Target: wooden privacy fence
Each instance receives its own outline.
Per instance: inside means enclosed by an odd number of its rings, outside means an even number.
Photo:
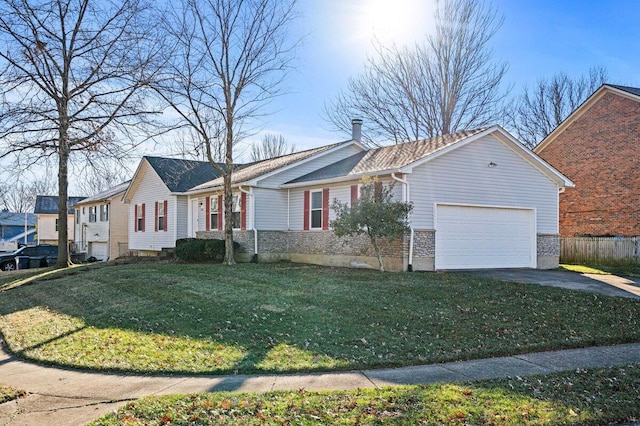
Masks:
[[[586,263],[607,265],[628,264],[635,264],[640,263],[640,237],[561,237],[561,244],[560,263]]]

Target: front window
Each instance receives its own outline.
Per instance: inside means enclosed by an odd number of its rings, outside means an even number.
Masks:
[[[92,206],[90,207],[89,208],[89,222],[96,222],[96,206]]]
[[[322,228],[322,205],[323,199],[321,191],[311,192],[311,228]]]
[[[55,220],[55,231],[58,232],[59,230],[59,220],[57,217]]]
[[[79,209],[75,209],[75,223],[78,224],[80,223],[80,211]]]
[[[219,202],[218,197],[212,197],[210,201],[210,229],[215,230],[219,229],[218,228],[218,218]]]
[[[100,220],[101,222],[110,220],[109,219],[109,206],[108,204],[104,204],[100,206]]]
[[[165,207],[164,202],[158,202],[158,230],[165,230]]]
[[[143,230],[144,217],[143,216],[143,205],[136,205],[136,219],[137,217],[136,229],[139,231]]]
[[[235,229],[240,229],[241,227],[241,200],[239,195],[233,195],[232,222],[232,227]]]

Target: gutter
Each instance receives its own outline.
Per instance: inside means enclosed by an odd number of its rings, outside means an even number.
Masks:
[[[403,185],[403,195],[402,193],[403,202],[409,202],[410,195],[409,188],[409,184],[407,180],[400,178],[396,176],[395,172],[391,173],[392,179],[399,182]],[[413,227],[410,227],[409,257],[408,258],[408,271],[413,273],[413,267],[412,263],[413,259],[414,237],[414,231]]]
[[[255,200],[252,188],[249,190],[244,189],[241,184],[237,187],[240,191],[252,197],[251,207],[250,212],[252,226],[251,230],[253,231],[254,235],[254,255],[251,262],[257,262],[258,250],[258,237],[257,230],[255,227]]]

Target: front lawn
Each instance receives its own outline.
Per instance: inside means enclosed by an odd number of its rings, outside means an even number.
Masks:
[[[341,424],[345,425],[372,424],[393,424],[414,425],[418,424],[477,425],[597,425],[635,421],[640,417],[640,366],[629,366],[604,369],[582,370],[525,378],[518,377],[465,384],[439,384],[424,386],[403,386],[380,389],[322,392],[291,391],[256,394],[244,393],[216,393],[151,397],[132,402],[116,412],[92,422],[93,426],[132,425],[188,425]]]
[[[0,292],[0,328],[10,349],[21,357],[64,366],[117,371],[218,374],[316,371],[400,366],[496,356],[553,349],[640,341],[640,305],[639,301],[526,284],[508,283],[458,274],[436,273],[381,273],[369,270],[340,269],[296,264],[189,265],[159,262],[106,267],[56,279],[18,286]]]

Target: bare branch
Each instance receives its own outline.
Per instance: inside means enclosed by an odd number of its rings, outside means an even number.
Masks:
[[[361,117],[366,119],[368,132],[364,137],[367,144],[376,145],[374,141],[382,139],[396,143],[412,141],[495,123],[500,116],[502,104],[506,94],[501,91],[501,84],[507,69],[507,64],[493,63],[489,42],[503,22],[494,9],[474,0],[444,0],[439,2],[435,15],[435,31],[413,47],[383,46],[379,43],[375,43],[376,53],[368,59],[363,73],[349,80],[348,87],[331,103],[325,106],[325,117],[334,129],[348,134],[350,130],[350,118]]]

